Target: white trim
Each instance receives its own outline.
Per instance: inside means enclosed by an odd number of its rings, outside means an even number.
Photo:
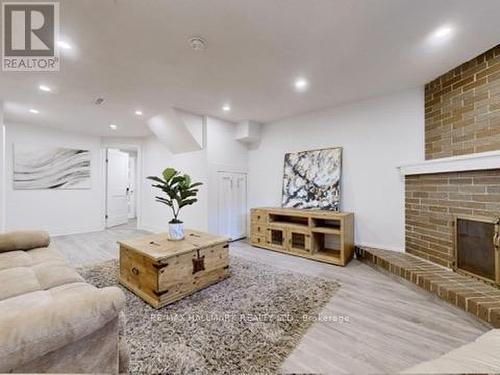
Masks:
[[[145,225],[138,226],[138,230],[140,230],[150,232],[155,234],[162,233],[167,233],[168,231],[168,223],[167,221],[165,222],[165,226],[163,229],[161,226],[145,224]]]
[[[102,217],[104,221],[104,227],[106,227],[106,223],[105,216],[107,211],[106,208],[106,197],[107,185],[106,187],[107,180],[106,157],[107,149],[110,148],[125,150],[132,150],[137,152],[136,177],[136,211],[137,227],[141,229],[143,217],[142,208],[142,182],[144,178],[143,152],[143,144],[111,143],[106,143],[101,143],[101,156],[102,160],[101,163],[103,166],[102,170],[103,178],[103,189],[101,199],[101,203]]]
[[[426,174],[450,172],[469,171],[477,170],[500,169],[500,151],[490,151],[492,152],[487,152],[465,155],[429,160],[423,162],[417,163],[406,164],[398,167],[402,175],[409,175]]]
[[[96,225],[98,226],[91,225],[87,227],[73,228],[56,228],[50,229],[48,230],[51,237],[65,236],[72,235],[81,234],[104,231],[106,228],[102,225]]]

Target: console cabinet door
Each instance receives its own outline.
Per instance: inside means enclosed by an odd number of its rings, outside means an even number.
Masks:
[[[267,245],[271,248],[273,248],[279,250],[286,250],[287,246],[286,243],[286,234],[287,236],[286,230],[285,230],[281,228],[267,227],[266,241]]]
[[[311,249],[311,237],[310,233],[306,230],[294,229],[287,229],[287,249],[292,252],[305,252],[310,253]]]

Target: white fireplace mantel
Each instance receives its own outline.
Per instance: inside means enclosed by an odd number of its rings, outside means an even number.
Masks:
[[[398,167],[402,175],[412,175],[427,174],[451,172],[468,171],[494,169],[500,169],[500,151],[493,151],[491,152],[487,152],[450,157],[430,160],[417,163],[406,164]]]

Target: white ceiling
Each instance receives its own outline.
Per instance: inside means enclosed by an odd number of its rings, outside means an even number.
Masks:
[[[500,42],[500,0],[133,0],[63,0],[61,4],[61,32],[75,47],[63,57],[60,72],[48,73],[0,72],[0,98],[5,101],[5,121],[39,124],[80,131],[97,135],[142,136],[150,134],[145,121],[170,106],[233,121],[249,119],[266,122],[350,101],[421,85]],[[453,26],[457,34],[447,43],[432,46],[428,40],[429,33],[444,24]],[[192,50],[187,41],[192,35],[202,35],[208,42],[208,49],[202,53]],[[310,89],[302,94],[293,90],[293,80],[299,75],[310,80]],[[37,88],[42,82],[56,89],[54,93],[42,93]],[[96,96],[104,96],[108,101],[98,108],[91,103]],[[232,112],[224,113],[220,107],[226,102],[231,104]],[[137,107],[145,112],[141,119],[133,113]],[[29,107],[41,110],[39,115],[29,114]],[[109,129],[110,122],[119,125],[117,132]]]

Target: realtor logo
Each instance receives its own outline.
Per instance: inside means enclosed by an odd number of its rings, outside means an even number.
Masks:
[[[2,70],[7,71],[59,71],[59,51],[56,44],[59,33],[59,3],[53,2],[4,2],[2,5],[3,41]]]

